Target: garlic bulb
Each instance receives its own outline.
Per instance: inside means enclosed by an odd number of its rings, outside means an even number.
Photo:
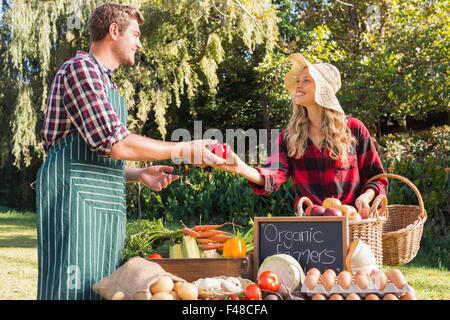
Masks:
[[[346,259],[347,269],[354,274],[358,271],[362,270],[366,271],[369,275],[373,269],[378,269],[376,265],[376,260],[372,250],[368,245],[359,239],[358,239],[354,241],[350,244],[349,251]]]

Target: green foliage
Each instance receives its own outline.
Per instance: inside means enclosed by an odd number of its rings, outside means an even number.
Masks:
[[[414,159],[421,163],[432,158],[439,165],[442,167],[450,167],[450,126],[446,125],[445,126],[437,127],[433,126],[429,130],[425,130],[420,132],[413,132],[389,134],[381,137],[378,141],[380,148],[380,155],[387,159],[400,161],[401,159],[406,158]]]
[[[450,188],[449,169],[439,166],[434,158],[429,158],[422,163],[410,158],[406,158],[399,161],[394,159],[387,171],[404,177],[408,179],[418,188],[424,203],[424,207],[428,215],[430,220],[438,221],[442,224],[448,224],[450,216],[450,197],[449,199]],[[396,179],[390,179],[388,198],[388,204],[413,205],[418,205],[418,200],[416,195],[412,189],[403,182]]]

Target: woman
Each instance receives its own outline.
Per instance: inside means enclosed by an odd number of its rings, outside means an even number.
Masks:
[[[325,198],[332,197],[339,199],[343,204],[355,205],[358,210],[369,206],[375,195],[387,193],[388,180],[384,178],[368,183],[369,178],[385,172],[369,133],[362,122],[350,116],[346,116],[335,95],[341,85],[340,73],[336,67],[327,63],[311,64],[299,53],[291,55],[292,67],[285,77],[285,86],[293,98],[291,118],[287,128],[281,132],[277,139],[275,148],[267,163],[261,168],[248,166],[233,152],[233,161],[227,161],[227,165],[214,166],[246,177],[255,193],[267,195],[276,190],[290,177],[297,196],[295,208],[301,196],[309,197],[314,204],[321,204]]]

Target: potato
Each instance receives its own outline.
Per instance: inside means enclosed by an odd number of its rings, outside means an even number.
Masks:
[[[125,300],[125,296],[124,292],[120,291],[118,291],[112,296],[111,300]]]
[[[176,291],[172,291],[169,293],[173,296],[173,300],[180,300],[180,298],[177,292]]]
[[[194,284],[190,283],[183,283],[178,286],[178,290],[177,292],[179,296],[182,300],[197,300],[198,298],[198,290],[196,286]]]
[[[175,291],[178,295],[178,289],[181,284],[185,282],[179,281],[178,281],[174,283],[174,286],[173,291]]]
[[[153,295],[150,300],[174,300],[173,297],[173,295],[171,293],[162,291],[163,292],[159,292]]]
[[[142,292],[144,291],[135,293],[134,298],[136,300],[150,300],[152,296],[153,295],[149,292]]]
[[[164,275],[166,276],[161,276],[159,280],[149,288],[152,294],[155,294],[161,292],[168,292],[172,291],[174,287],[174,283],[171,277]]]

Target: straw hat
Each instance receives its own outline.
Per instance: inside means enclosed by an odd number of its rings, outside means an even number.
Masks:
[[[293,98],[296,92],[296,85],[298,77],[305,67],[308,67],[309,73],[315,82],[315,99],[316,103],[326,108],[332,109],[345,114],[336,96],[336,92],[341,88],[341,79],[339,70],[334,66],[328,63],[324,63],[312,64],[305,59],[303,55],[299,53],[291,54],[292,69],[285,75],[284,79],[286,88]]]

